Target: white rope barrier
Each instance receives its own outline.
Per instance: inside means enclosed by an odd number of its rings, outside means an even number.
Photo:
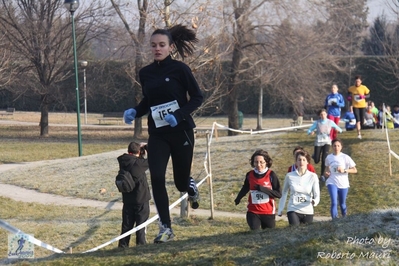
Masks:
[[[159,218],[159,215],[157,214],[145,222],[125,233],[117,237],[116,237],[109,241],[92,249],[83,252],[81,253],[86,253],[96,251],[117,241],[127,236],[132,234],[141,229],[145,227]],[[189,195],[186,192],[185,194],[169,206],[169,210],[173,209],[176,206]],[[197,186],[199,186],[209,177],[207,176],[204,178],[199,182],[198,182]]]
[[[399,155],[397,155],[394,151],[390,150],[390,154],[392,154],[398,161],[399,159]]]
[[[0,219],[0,227],[14,234],[22,234],[28,238],[25,239],[31,243],[44,248],[48,250],[52,251],[56,253],[65,253],[65,252],[39,240],[34,237],[30,235],[25,233],[19,229],[14,227],[6,222]]]
[[[262,130],[252,131],[254,130],[241,130],[233,129],[215,122],[214,122],[212,126],[211,133],[208,145],[210,145],[215,132],[217,129],[217,127],[228,130],[234,132],[253,135],[274,132],[310,127],[312,124],[297,126],[287,127],[274,129]],[[23,234],[27,237],[27,241],[31,243],[57,253],[65,253],[65,252],[50,245],[39,240],[32,236],[25,233],[19,229],[14,227],[6,222],[0,219],[0,227],[14,234]],[[81,253],[87,253],[96,251],[117,241],[127,236],[132,234],[145,227],[159,218],[158,214],[147,220],[145,223],[144,223],[119,236],[112,239],[96,247],[83,252]],[[207,175],[200,181],[197,184],[198,187],[201,186],[210,175],[206,166],[207,164],[207,158],[208,154],[206,152],[204,163],[205,170]],[[186,192],[185,194],[169,206],[169,211],[170,210],[177,206],[182,201],[187,198],[188,194]],[[389,150],[389,154],[392,154],[395,158],[399,160],[399,156],[395,152],[390,149],[389,137],[387,128],[385,123],[387,143]],[[386,109],[384,104],[383,108],[384,112],[384,118],[388,117],[396,123],[399,123]]]
[[[289,127],[276,129],[272,129],[259,131],[251,131],[253,130],[248,131],[232,129],[223,125],[214,122],[212,127],[209,145],[211,144],[211,140],[215,131],[216,126],[221,128],[240,133],[256,134],[263,133],[274,132],[288,130],[295,128],[305,128],[311,125],[306,125],[293,127]],[[145,227],[159,218],[159,216],[155,215],[144,223],[119,236],[114,238],[107,242],[92,249],[88,250],[82,253],[86,253],[96,251],[117,241],[127,236],[132,234],[141,229]],[[207,176],[197,183],[198,187],[202,185],[203,183],[210,175],[206,166],[207,164],[207,160],[208,153],[205,154],[204,166]],[[169,210],[173,209],[177,205],[186,198],[187,198],[188,194],[186,193],[172,204],[169,206]]]

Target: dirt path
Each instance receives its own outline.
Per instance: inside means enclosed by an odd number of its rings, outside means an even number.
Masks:
[[[41,193],[34,190],[24,188],[13,185],[0,183],[0,196],[12,199],[12,200],[24,202],[32,202],[41,204],[83,207],[90,207],[111,210],[122,210],[122,202],[118,201],[114,201],[108,202],[93,200],[79,198],[67,197],[46,193]],[[34,164],[40,164],[43,162],[30,162],[32,163],[10,164],[0,164],[0,173],[12,169],[19,167],[19,168]],[[214,211],[214,217],[226,217],[241,218],[245,219],[245,213],[236,213],[220,211]],[[207,216],[211,216],[210,210],[200,209],[190,210],[190,215]],[[314,221],[323,221],[330,220],[330,217],[315,217]],[[180,214],[180,208],[175,208],[171,210],[171,214]],[[156,214],[156,210],[155,206],[151,206],[151,212]],[[285,216],[281,217],[276,216],[276,220],[280,220],[282,219],[287,220]]]
[[[122,202],[118,201],[114,201],[108,202],[93,200],[60,196],[58,195],[46,193],[41,193],[34,190],[24,188],[13,185],[0,183],[0,196],[23,202],[32,202],[49,205],[75,206],[80,207],[90,207],[111,210],[122,210]],[[33,163],[13,164],[0,164],[0,173],[11,169],[34,165],[35,164],[40,164],[43,162],[31,162]],[[216,211],[213,215],[217,216],[232,217],[245,218],[245,214],[237,213],[232,213],[220,211]],[[195,210],[190,210],[191,214],[203,216],[211,216],[210,210],[199,209]],[[180,208],[173,208],[170,213],[176,214],[180,214]],[[151,206],[151,212],[156,213],[156,209],[155,206]]]

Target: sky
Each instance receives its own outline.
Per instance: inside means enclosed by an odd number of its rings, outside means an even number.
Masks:
[[[388,4],[393,2],[393,0],[368,0],[369,12],[368,22],[373,22],[375,18],[384,13],[388,21],[392,20],[396,20],[396,15],[394,14]]]

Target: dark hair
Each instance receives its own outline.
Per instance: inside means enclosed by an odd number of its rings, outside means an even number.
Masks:
[[[360,79],[361,80],[362,79],[361,75],[356,75],[355,78],[355,80]]]
[[[308,152],[302,150],[302,151],[297,152],[295,158],[296,161],[300,155],[301,156],[305,157],[308,163],[310,163],[311,158],[309,153],[306,153]]]
[[[318,111],[318,112],[319,117],[322,112],[328,113],[327,112],[327,110],[323,108]]]
[[[151,36],[157,34],[166,35],[169,40],[169,45],[175,44],[176,50],[174,53],[178,53],[183,59],[188,56],[193,54],[195,48],[194,44],[198,42],[195,31],[192,30],[180,24],[178,24],[168,29],[158,29],[153,32]]]
[[[141,145],[139,143],[135,142],[131,142],[128,146],[128,153],[135,154],[139,153],[140,151]]]
[[[272,165],[273,161],[269,155],[268,156],[268,152],[262,149],[258,149],[260,150],[256,150],[251,157],[250,161],[250,165],[253,167],[255,167],[254,162],[256,156],[263,156],[263,157],[266,162],[266,165],[269,169]]]
[[[301,146],[296,146],[293,151],[293,155],[297,152],[295,151],[302,150],[303,152],[304,148]]]
[[[335,139],[333,139],[331,145],[332,147],[335,142],[339,142],[343,148],[343,144],[341,140],[337,138]]]

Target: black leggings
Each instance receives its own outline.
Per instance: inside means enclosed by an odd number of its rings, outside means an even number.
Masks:
[[[321,158],[321,175],[319,176],[323,176],[325,171],[325,160],[328,154],[331,145],[327,145],[327,144],[323,146],[314,146],[314,160],[315,164],[318,164],[320,161]]]
[[[166,187],[166,182],[165,178],[169,157],[172,159],[174,183],[177,189],[181,192],[187,192],[189,187],[194,145],[194,131],[192,130],[179,131],[171,133],[153,134],[149,134],[148,145],[148,156],[149,170],[150,172],[153,196],[161,223],[171,227],[171,222],[169,208],[169,200]]]
[[[360,122],[361,125],[363,125],[364,121],[366,108],[357,108],[353,107],[353,111],[356,121],[356,122]]]
[[[292,211],[291,212],[287,212],[287,217],[290,225],[292,226],[296,226],[302,224],[308,224],[313,222],[313,215],[300,214]]]
[[[269,215],[265,214],[256,214],[251,212],[247,212],[246,218],[247,220],[247,222],[251,230],[257,230],[261,228],[263,229],[268,228],[275,228],[275,215],[273,214]]]

